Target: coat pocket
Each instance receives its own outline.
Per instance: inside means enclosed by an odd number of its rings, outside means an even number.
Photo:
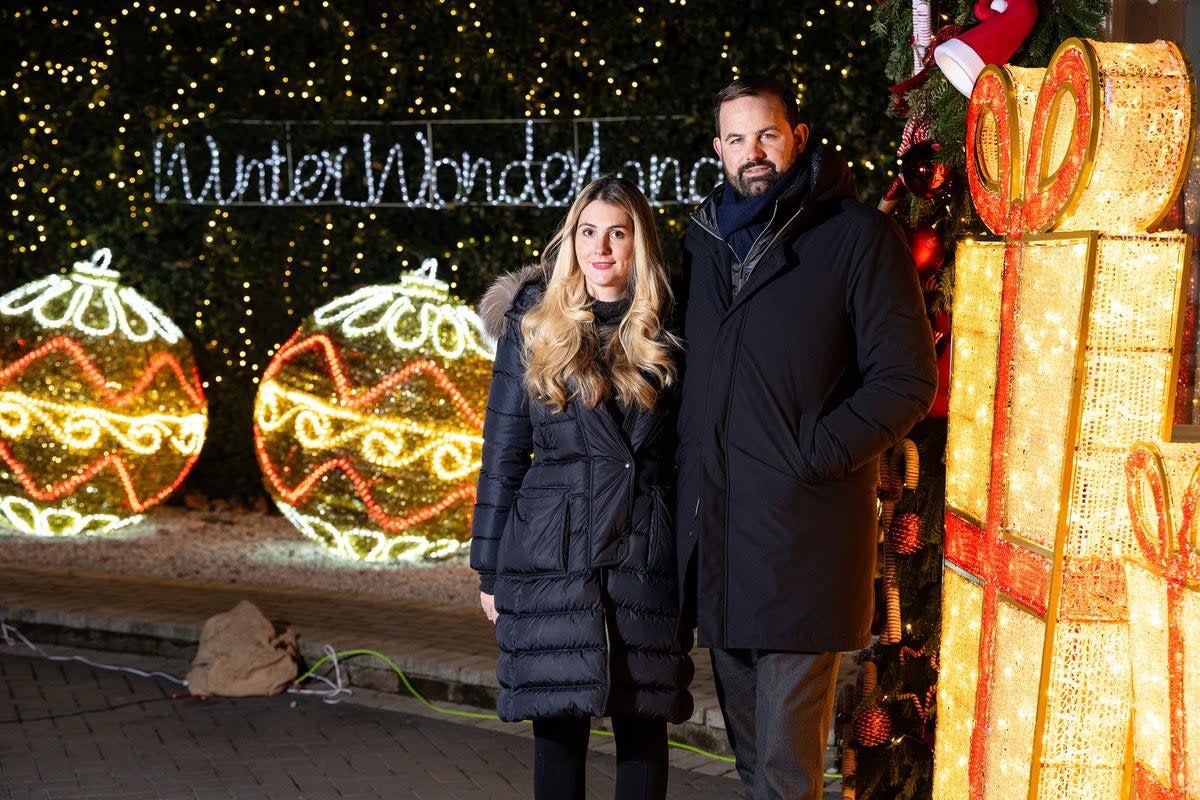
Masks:
[[[510,513],[509,525],[501,542],[498,563],[498,571],[508,573],[531,573],[564,572],[566,568],[566,556],[569,543],[568,518],[568,487],[521,488],[516,494]]]
[[[545,454],[552,454],[559,449],[572,447],[572,443],[579,434],[576,425],[576,409],[574,403],[568,403],[561,412],[554,412],[540,403],[531,403],[531,421],[533,425],[533,436],[536,448],[541,450]]]

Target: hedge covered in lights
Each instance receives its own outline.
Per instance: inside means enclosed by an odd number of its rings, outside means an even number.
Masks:
[[[738,73],[764,71],[792,80],[818,134],[842,145],[869,200],[891,180],[898,126],[880,111],[887,105],[882,48],[869,34],[872,5],[848,0],[798,4],[677,0],[624,10],[607,2],[478,4],[453,0],[390,4],[190,2],[8,4],[0,13],[0,114],[7,122],[0,294],[109,247],[124,280],[175,319],[192,343],[209,407],[209,438],[188,485],[210,496],[245,496],[262,491],[252,434],[254,396],[266,365],[313,309],[365,286],[393,281],[399,272],[436,257],[453,294],[472,302],[494,275],[534,258],[564,209],[544,199],[570,196],[565,159],[543,180],[544,195],[522,197],[520,178],[501,187],[494,173],[488,201],[483,170],[442,163],[440,176],[457,169],[461,186],[430,203],[404,195],[402,182],[371,196],[360,188],[366,174],[384,169],[388,142],[404,141],[408,161],[391,166],[418,191],[427,152],[417,145],[436,135],[448,156],[478,157],[499,150],[520,158],[532,146],[523,119],[538,122],[536,147],[562,153],[595,130],[570,120],[623,118],[605,123],[601,168],[612,171],[661,153],[680,158],[684,194],[689,176],[704,184],[704,169],[687,175],[691,161],[711,157],[711,93]],[[289,146],[273,162],[304,189],[272,205],[272,162],[237,173],[235,159],[286,138]],[[664,200],[658,210],[669,255],[674,256],[690,205]],[[226,184],[201,197],[213,146],[220,149]],[[323,164],[334,163],[346,180],[337,187],[320,177]],[[185,163],[193,170],[189,203],[180,176]],[[187,158],[170,159],[183,142]]]

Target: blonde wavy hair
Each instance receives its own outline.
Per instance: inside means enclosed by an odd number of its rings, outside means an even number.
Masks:
[[[672,385],[678,376],[673,352],[682,344],[663,324],[674,303],[651,208],[642,192],[632,182],[613,176],[603,176],[589,183],[574,201],[564,221],[546,249],[542,262],[549,280],[542,300],[525,314],[520,325],[524,340],[525,388],[531,397],[559,411],[571,400],[577,398],[589,408],[614,396],[624,404],[652,410],[663,390]],[[582,210],[596,200],[623,209],[633,221],[634,262],[626,292],[631,304],[607,343],[600,342],[582,269],[575,256],[574,237]]]

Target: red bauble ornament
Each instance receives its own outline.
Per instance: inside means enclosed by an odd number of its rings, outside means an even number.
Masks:
[[[891,737],[892,726],[890,717],[885,710],[875,705],[862,710],[854,719],[853,726],[855,737],[859,744],[866,747],[874,747],[886,743]]]
[[[46,536],[104,534],[138,522],[147,511],[164,501],[182,482],[198,458],[205,439],[209,411],[190,342],[166,314],[120,280],[120,272],[111,269],[112,251],[101,247],[90,259],[75,262],[72,271],[31,281],[0,297],[0,526],[27,534]]]
[[[906,188],[913,194],[928,200],[940,202],[948,199],[952,191],[952,171],[947,165],[936,160],[936,156],[940,149],[940,144],[927,140],[911,146],[901,157],[901,172]]]
[[[920,518],[916,513],[906,512],[896,515],[893,519],[887,533],[887,543],[895,553],[907,555],[916,553],[922,549],[923,545],[920,536],[921,523]]]
[[[922,282],[930,278],[943,263],[945,256],[945,249],[939,233],[931,225],[922,225],[908,233],[908,239],[915,265]]]

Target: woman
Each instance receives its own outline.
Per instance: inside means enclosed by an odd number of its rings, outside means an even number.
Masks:
[[[650,206],[637,187],[625,180],[607,176],[589,183],[575,200],[544,256],[545,267],[531,267],[500,279],[485,296],[479,310],[498,341],[484,432],[483,461],[474,516],[471,564],[481,574],[481,606],[495,625],[500,650],[498,714],[503,720],[533,720],[535,798],[584,798],[584,764],[591,716],[611,716],[618,757],[617,798],[664,798],[667,779],[667,722],[681,722],[691,716],[689,637],[680,627],[668,487],[672,479],[677,340],[665,327],[672,299]]]

